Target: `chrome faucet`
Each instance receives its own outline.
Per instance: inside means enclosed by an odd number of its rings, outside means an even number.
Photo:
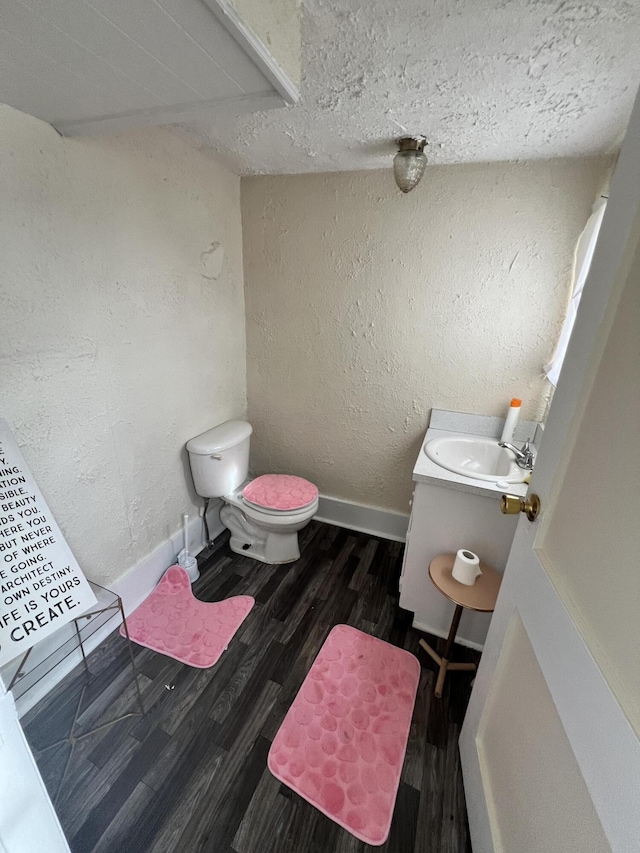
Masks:
[[[533,470],[534,464],[534,455],[531,449],[529,440],[526,440],[521,449],[520,449],[507,442],[499,442],[499,446],[509,450],[514,453],[516,460],[516,464],[523,469],[528,470]]]

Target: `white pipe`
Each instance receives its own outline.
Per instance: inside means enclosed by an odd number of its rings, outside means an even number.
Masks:
[[[184,542],[185,562],[189,555],[188,544],[188,527],[189,515],[185,512],[183,515],[183,526]]]

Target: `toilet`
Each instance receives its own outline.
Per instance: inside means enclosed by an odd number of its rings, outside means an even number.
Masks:
[[[300,557],[298,531],[307,525],[318,509],[318,488],[303,478],[291,475],[269,474],[253,478],[249,477],[249,450],[252,427],[245,421],[229,420],[191,439],[186,445],[196,492],[204,498],[222,498],[224,505],[220,512],[221,521],[231,532],[230,546],[233,551],[270,564],[293,562]]]

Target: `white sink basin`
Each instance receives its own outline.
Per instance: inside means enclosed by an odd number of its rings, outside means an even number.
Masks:
[[[445,436],[429,440],[424,447],[424,451],[431,460],[440,466],[454,473],[477,480],[507,483],[523,483],[527,472],[517,466],[513,453],[505,448],[500,447],[497,440],[479,437],[461,436]]]

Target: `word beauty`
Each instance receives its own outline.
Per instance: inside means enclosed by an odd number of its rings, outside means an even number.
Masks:
[[[25,652],[36,643],[80,615],[96,603],[96,599],[50,511],[5,421],[0,418],[0,666]]]

